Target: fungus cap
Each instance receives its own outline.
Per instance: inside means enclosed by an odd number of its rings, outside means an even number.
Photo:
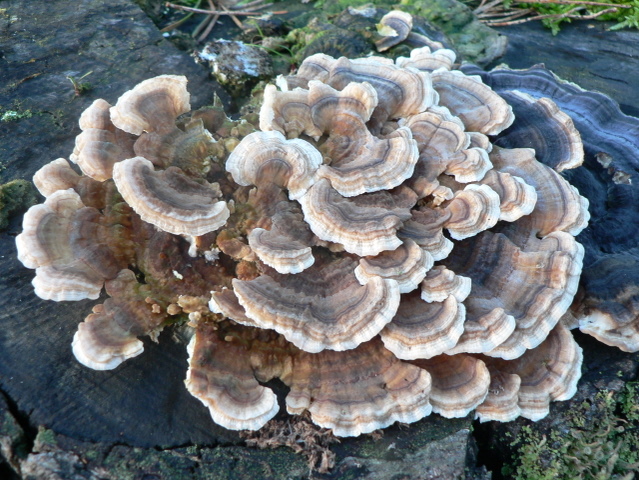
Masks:
[[[230,214],[226,201],[217,200],[220,195],[219,190],[207,182],[199,183],[192,180],[175,167],[171,167],[163,171],[155,171],[152,162],[142,157],[135,157],[119,163],[114,166],[113,178],[120,193],[131,207],[143,220],[171,233],[198,236],[216,230],[225,224]]]

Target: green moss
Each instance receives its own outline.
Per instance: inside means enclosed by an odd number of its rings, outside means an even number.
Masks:
[[[184,455],[171,451],[158,451],[150,449],[115,447],[102,462],[102,467],[107,469],[112,478],[120,480],[136,480],[142,478],[153,478],[177,480],[199,478],[193,476],[193,472],[197,465],[196,461]]]
[[[459,2],[451,0],[441,0],[425,2],[418,2],[414,0],[401,0],[402,9],[408,11],[413,14],[422,16],[436,24],[446,32],[451,33],[458,31],[474,20],[474,17],[469,7]]]
[[[639,423],[639,382],[630,382],[625,385],[625,388],[621,395],[621,410],[626,420],[636,423]]]
[[[411,425],[409,430],[401,430],[388,434],[384,432],[378,437],[374,435],[365,435],[356,442],[345,441],[332,448],[343,456],[390,461],[401,461],[407,457],[428,448],[434,442],[440,442],[444,439],[454,436],[461,430],[469,428],[473,419],[469,417],[447,419],[437,416],[431,416]]]
[[[586,480],[627,479],[633,478],[633,473],[639,469],[639,383],[628,383],[624,391],[618,393],[606,391],[599,392],[591,402],[584,402],[577,408],[570,411],[566,416],[566,423],[561,426],[555,426],[548,432],[544,433],[532,426],[524,426],[514,443],[516,464],[505,467],[501,473],[516,480],[571,480],[577,478]]]
[[[365,0],[319,0],[315,2],[315,7],[323,11],[328,15],[332,15],[337,14],[349,7],[358,7],[370,4],[382,7],[389,8],[389,2]]]
[[[22,459],[27,457],[29,450],[27,439],[23,429],[22,429],[17,421],[8,411],[5,411],[0,414],[0,438],[9,448],[10,454]]]
[[[202,478],[213,480],[271,479],[297,479],[308,478],[308,466],[305,459],[288,448],[279,448],[271,450],[248,450],[236,447],[228,447],[211,450],[202,455],[203,464],[202,473]],[[217,465],[227,466],[227,468],[216,468]]]
[[[599,14],[595,19],[616,23],[607,29],[616,30],[624,28],[639,28],[639,0],[608,0],[599,4],[593,4],[576,2],[568,3],[537,2],[524,3],[513,5],[510,0],[504,0],[495,7],[502,7],[514,13],[526,9],[530,11],[530,15],[538,15],[549,16],[541,20],[544,26],[552,30],[553,35],[558,33],[562,24],[571,22],[579,17],[574,15],[581,15],[585,17]],[[481,0],[471,0],[467,2],[471,8],[476,8],[481,4]],[[620,6],[615,10],[611,9],[611,4]],[[601,14],[604,10],[609,13]]]
[[[339,13],[349,6],[354,7],[362,6],[367,4],[386,9],[398,8],[415,16],[422,17],[444,32],[455,48],[465,60],[481,64],[491,61],[504,45],[504,39],[496,32],[479,21],[468,6],[456,0],[400,0],[395,3],[391,3],[380,0],[357,0],[353,1],[339,0],[335,1],[319,0],[316,4],[316,8],[321,9],[323,16]]]
[[[14,214],[25,210],[37,202],[35,190],[32,184],[25,180],[19,179],[0,185],[0,230],[6,229],[8,225],[10,216]]]
[[[11,122],[20,120],[25,118],[29,118],[33,116],[33,112],[29,109],[21,111],[15,110],[6,110],[0,117],[0,122]]]
[[[47,429],[43,427],[39,427],[39,429],[35,439],[35,443],[38,447],[38,450],[42,451],[43,447],[46,448],[51,448],[57,445],[56,435],[54,431]]]

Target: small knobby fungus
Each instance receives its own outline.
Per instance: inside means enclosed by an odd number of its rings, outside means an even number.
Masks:
[[[549,120],[535,131],[563,145],[543,153],[554,157],[552,168],[537,161],[534,151],[514,145],[493,146],[493,136],[507,131],[514,118],[511,105],[478,78],[453,69],[454,54],[434,43],[395,61],[384,58],[337,59],[321,54],[309,56],[294,74],[265,89],[258,130],[247,121],[231,121],[214,109],[191,112],[185,78],[168,75],[146,80],[119,98],[114,107],[98,100],[83,114],[74,157],[85,175],[78,175],[62,158],[37,173],[35,183],[48,200],[27,212],[17,245],[23,265],[36,269],[36,294],[56,301],[98,297],[103,285],[109,297],[81,323],[72,345],[78,361],[94,369],[111,369],[143,351],[140,335],[155,339],[162,328],[187,317],[194,333],[189,346],[188,390],[208,408],[214,421],[229,429],[259,429],[278,412],[277,396],[263,383],[278,377],[290,388],[285,401],[289,413],[309,412],[313,421],[341,436],[359,435],[397,422],[413,422],[435,411],[446,417],[465,416],[475,408],[480,419],[542,418],[548,411],[548,402],[570,398],[580,374],[581,351],[560,321],[570,306],[577,289],[584,251],[574,238],[588,223],[588,202],[557,172],[580,164],[580,135],[552,101],[513,96]],[[378,49],[383,50],[411,29],[411,16],[393,12],[380,23]]]

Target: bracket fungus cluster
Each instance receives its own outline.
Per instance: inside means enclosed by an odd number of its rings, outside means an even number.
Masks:
[[[155,338],[163,327],[187,318],[192,329],[186,386],[207,407],[216,423],[231,429],[259,429],[279,411],[277,397],[264,383],[276,377],[291,389],[284,400],[289,413],[309,411],[313,421],[341,436],[355,436],[399,422],[415,422],[434,411],[446,417],[464,416],[475,410],[481,421],[543,418],[551,401],[571,398],[580,375],[582,352],[560,319],[569,309],[578,287],[584,250],[574,237],[588,224],[588,202],[558,172],[581,164],[581,141],[572,121],[549,100],[544,100],[550,134],[565,140],[566,148],[549,150],[552,168],[536,160],[534,149],[495,145],[492,140],[514,122],[513,108],[478,77],[453,70],[454,53],[439,46],[415,49],[409,58],[333,58],[319,53],[306,59],[295,73],[266,88],[258,122],[231,121],[214,108],[191,112],[184,77],[162,76],[147,80],[123,95],[113,107],[99,99],[83,114],[73,157],[83,174],[79,176],[63,158],[44,167],[34,180],[47,201],[26,213],[23,233],[17,237],[19,256],[26,267],[37,269],[34,283],[38,296],[59,301],[98,297],[104,285],[108,297],[80,325],[72,347],[79,361],[93,369],[111,369],[143,351],[140,335]],[[407,19],[399,15],[387,28],[396,28]]]
[[[595,220],[578,237],[584,245],[585,253],[580,292],[571,309],[574,318],[571,325],[607,344],[629,352],[639,351],[639,297],[636,292],[639,279],[638,245],[639,229],[637,178],[639,167],[636,153],[639,146],[639,119],[622,113],[617,103],[602,93],[586,91],[576,85],[562,81],[540,65],[526,70],[514,70],[499,68],[487,73],[469,64],[463,68],[466,73],[479,75],[512,105],[518,119],[511,128],[497,136],[494,143],[506,147],[525,141],[535,149],[540,160],[560,171],[567,165],[571,168],[571,160],[581,148],[579,140],[570,130],[561,126],[567,120],[572,121],[582,135],[585,158],[582,168],[566,171],[565,175],[589,198]],[[556,155],[557,150],[564,151],[563,155]],[[557,113],[557,108],[566,115]]]

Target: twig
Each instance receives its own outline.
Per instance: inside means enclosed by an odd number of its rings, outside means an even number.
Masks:
[[[230,15],[251,16],[258,15],[258,13],[253,11],[224,11],[210,10],[198,9],[174,4],[166,1],[165,5],[166,7],[195,13],[199,13],[211,15]],[[289,12],[287,11],[276,11],[269,13],[276,14],[284,14]]]
[[[223,4],[220,4],[220,5],[224,11],[228,13],[230,17],[237,26],[242,30],[246,29],[245,28],[241,21],[236,17],[234,13],[229,11]]]
[[[481,19],[487,17],[489,22],[494,20],[501,17],[501,21],[510,21],[535,12],[533,9],[517,9],[513,10],[492,13],[484,14],[477,17]]]
[[[191,16],[192,16],[192,13],[185,15],[184,17],[177,21],[164,27],[160,30],[160,33],[164,33],[169,32],[177,28],[183,23]]]
[[[198,37],[203,30],[207,28],[212,17],[210,16],[205,16],[192,31],[191,36],[194,38]]]
[[[602,6],[618,8],[632,8],[631,5],[616,4],[608,3],[604,3],[592,1],[570,0],[534,0],[533,4],[534,3],[562,4],[571,5],[571,4],[578,5],[585,5]],[[520,0],[513,0],[513,3],[531,3],[530,1]]]
[[[254,6],[249,9],[244,9],[247,10],[257,12],[258,10],[262,10],[269,7],[273,6],[273,3],[269,3],[269,4],[258,5]]]
[[[503,0],[493,0],[493,1],[486,4],[484,0],[482,0],[482,2],[479,7],[478,7],[472,12],[478,15],[483,12],[489,11],[498,5],[503,5]]]
[[[576,15],[573,13],[583,9],[585,7],[577,7],[562,14],[555,14],[539,15],[522,19],[511,21],[495,21],[495,22],[488,20],[483,22],[490,26],[508,26],[526,23],[530,21],[548,19],[560,19],[564,18],[579,19],[593,19],[601,15],[617,11],[616,7],[607,9],[593,14],[585,15]]]
[[[208,19],[208,24],[204,30],[204,32],[199,36],[198,41],[201,42],[209,35],[216,24],[220,16],[216,14],[217,15],[207,17]],[[210,8],[214,10],[216,7],[212,0],[208,0]]]
[[[178,27],[187,20],[193,15],[193,12],[190,12],[180,19],[175,22],[164,27],[160,30],[161,33],[165,33],[173,30]],[[198,0],[196,7],[200,7],[201,0]]]
[[[261,6],[259,7],[261,8],[265,6],[269,6],[273,4],[271,3],[272,4],[260,5],[260,4],[264,1],[262,0],[254,0],[252,1],[244,4],[240,6],[241,5],[232,6],[231,9],[237,9],[241,8],[245,10],[247,10],[254,6],[259,5]]]

